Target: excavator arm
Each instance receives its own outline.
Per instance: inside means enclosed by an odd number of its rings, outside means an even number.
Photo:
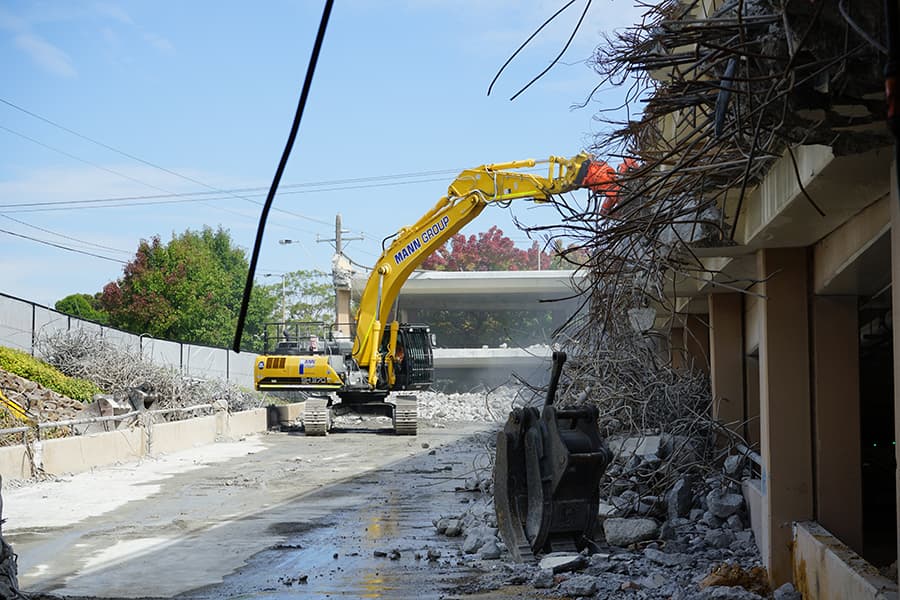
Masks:
[[[590,183],[586,180],[591,162],[587,154],[582,153],[570,158],[551,157],[542,163],[548,163],[548,174],[544,176],[516,171],[538,165],[540,161],[528,160],[486,165],[462,171],[449,187],[447,195],[413,225],[401,229],[377,261],[362,294],[356,318],[356,333],[352,353],[359,367],[368,370],[368,385],[374,389],[378,381],[378,368],[381,361],[380,351],[390,313],[403,285],[410,275],[430,255],[467,224],[476,218],[488,204],[501,203],[517,200],[547,201],[554,195],[578,189]],[[393,364],[397,338],[395,325],[388,340],[387,356],[389,384],[393,384]]]

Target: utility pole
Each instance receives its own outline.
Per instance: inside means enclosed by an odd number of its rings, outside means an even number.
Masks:
[[[338,326],[338,330],[345,331],[343,325],[349,326],[349,324],[338,323],[341,313],[342,304],[346,305],[346,312],[349,316],[349,299],[350,293],[349,284],[345,287],[338,285],[338,279],[336,271],[343,257],[343,241],[363,240],[363,236],[347,237],[342,235],[350,232],[342,228],[342,218],[340,213],[337,212],[335,222],[335,238],[321,239],[317,236],[316,242],[334,242],[335,254],[332,262],[333,268],[333,277],[335,293],[335,302],[334,306],[335,316],[335,322]],[[346,297],[342,301],[342,296]],[[349,329],[345,333],[349,334]]]
[[[343,241],[364,240],[364,237],[360,236],[350,237],[343,237],[343,233],[350,233],[350,230],[346,230],[342,228],[342,218],[340,213],[337,213],[335,221],[335,238],[320,238],[318,235],[316,239],[317,243],[326,242],[333,242],[335,246],[336,255],[342,255],[343,251]]]

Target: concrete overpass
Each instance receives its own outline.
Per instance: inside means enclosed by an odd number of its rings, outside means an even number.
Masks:
[[[482,272],[415,271],[405,284],[399,302],[401,310],[430,309],[452,309],[543,310],[547,309],[572,311],[577,308],[577,303],[572,299],[586,283],[585,273],[570,270],[544,270],[540,271],[494,271]],[[367,278],[361,275],[353,279],[353,293],[361,293]]]
[[[494,311],[517,310],[553,311],[564,318],[578,310],[580,300],[577,293],[588,283],[584,273],[571,270],[544,270],[538,271],[449,272],[445,271],[415,271],[405,284],[399,300],[400,320],[410,322],[423,320],[417,316],[419,310],[487,310]],[[496,385],[508,380],[513,372],[534,383],[540,383],[549,372],[551,350],[548,345],[535,345],[525,348],[513,347],[435,348],[434,356],[438,383],[454,382],[460,389],[481,384]],[[352,294],[357,300],[367,282],[367,274],[356,274],[352,281]]]

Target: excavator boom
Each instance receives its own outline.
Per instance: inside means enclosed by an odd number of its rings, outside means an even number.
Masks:
[[[476,218],[488,204],[503,203],[514,200],[548,201],[552,195],[568,192],[582,187],[590,165],[590,157],[583,153],[571,158],[551,157],[544,162],[548,165],[548,174],[544,176],[517,171],[541,164],[533,159],[485,165],[462,171],[450,185],[447,194],[415,224],[401,229],[379,258],[362,294],[356,318],[357,329],[353,347],[353,357],[359,365],[369,371],[368,380],[370,386],[375,387],[378,377],[377,370],[384,331],[391,311],[404,283],[415,269],[430,255],[467,224]],[[392,359],[395,347],[391,344],[388,349],[388,360]]]

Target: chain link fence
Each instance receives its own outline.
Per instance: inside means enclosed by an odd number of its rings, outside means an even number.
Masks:
[[[130,350],[138,351],[142,357],[157,365],[176,369],[187,377],[223,379],[248,388],[252,385],[255,353],[237,353],[229,349],[190,344],[156,339],[146,334],[137,335],[65,314],[38,304],[0,293],[0,345],[26,352],[41,358],[35,342],[42,336],[78,328],[99,332],[102,337]]]

